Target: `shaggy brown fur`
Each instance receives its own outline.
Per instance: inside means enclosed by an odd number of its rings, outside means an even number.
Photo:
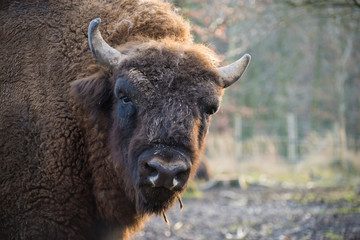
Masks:
[[[0,135],[0,239],[126,239],[130,233],[139,228],[148,214],[159,213],[171,206],[175,199],[184,189],[168,192],[140,186],[137,158],[144,152],[160,148],[164,151],[180,151],[192,166],[191,175],[195,172],[203,148],[210,115],[217,109],[223,91],[215,68],[217,64],[215,56],[207,47],[193,44],[188,23],[171,10],[171,5],[160,1],[72,0],[33,0],[21,1],[1,0],[0,5],[0,67]],[[128,56],[121,66],[111,71],[97,65],[92,57],[88,46],[87,27],[90,21],[98,17],[102,18],[101,30],[106,41]],[[124,105],[119,99],[121,94],[131,99],[131,104]]]

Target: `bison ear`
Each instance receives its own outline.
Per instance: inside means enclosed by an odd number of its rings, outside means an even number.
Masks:
[[[112,96],[111,91],[111,84],[109,80],[109,76],[104,72],[100,71],[88,77],[81,79],[75,81],[71,83],[71,88],[73,96],[77,98],[82,104],[86,108],[90,108],[94,110],[106,110],[110,104]]]

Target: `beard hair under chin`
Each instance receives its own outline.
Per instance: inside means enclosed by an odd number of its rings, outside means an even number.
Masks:
[[[142,190],[137,190],[135,195],[135,199],[136,209],[137,213],[141,215],[146,215],[150,214],[163,215],[165,211],[167,211],[174,203],[177,195],[175,194],[172,196],[166,201],[164,201],[158,204],[153,204],[155,203],[148,202],[141,191]]]

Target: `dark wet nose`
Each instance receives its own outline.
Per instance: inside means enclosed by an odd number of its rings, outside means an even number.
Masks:
[[[169,162],[157,157],[155,157],[142,162],[141,173],[148,183],[155,187],[163,187],[172,190],[181,189],[185,184],[189,178],[190,168],[184,161],[180,160],[174,160]]]

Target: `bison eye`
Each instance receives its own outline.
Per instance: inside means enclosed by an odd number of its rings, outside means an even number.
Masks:
[[[217,112],[218,108],[219,108],[218,105],[212,105],[207,107],[205,112],[206,114],[211,115]]]
[[[122,96],[121,98],[120,96],[120,100],[121,100],[123,104],[127,104],[131,102],[130,98],[126,96]]]

